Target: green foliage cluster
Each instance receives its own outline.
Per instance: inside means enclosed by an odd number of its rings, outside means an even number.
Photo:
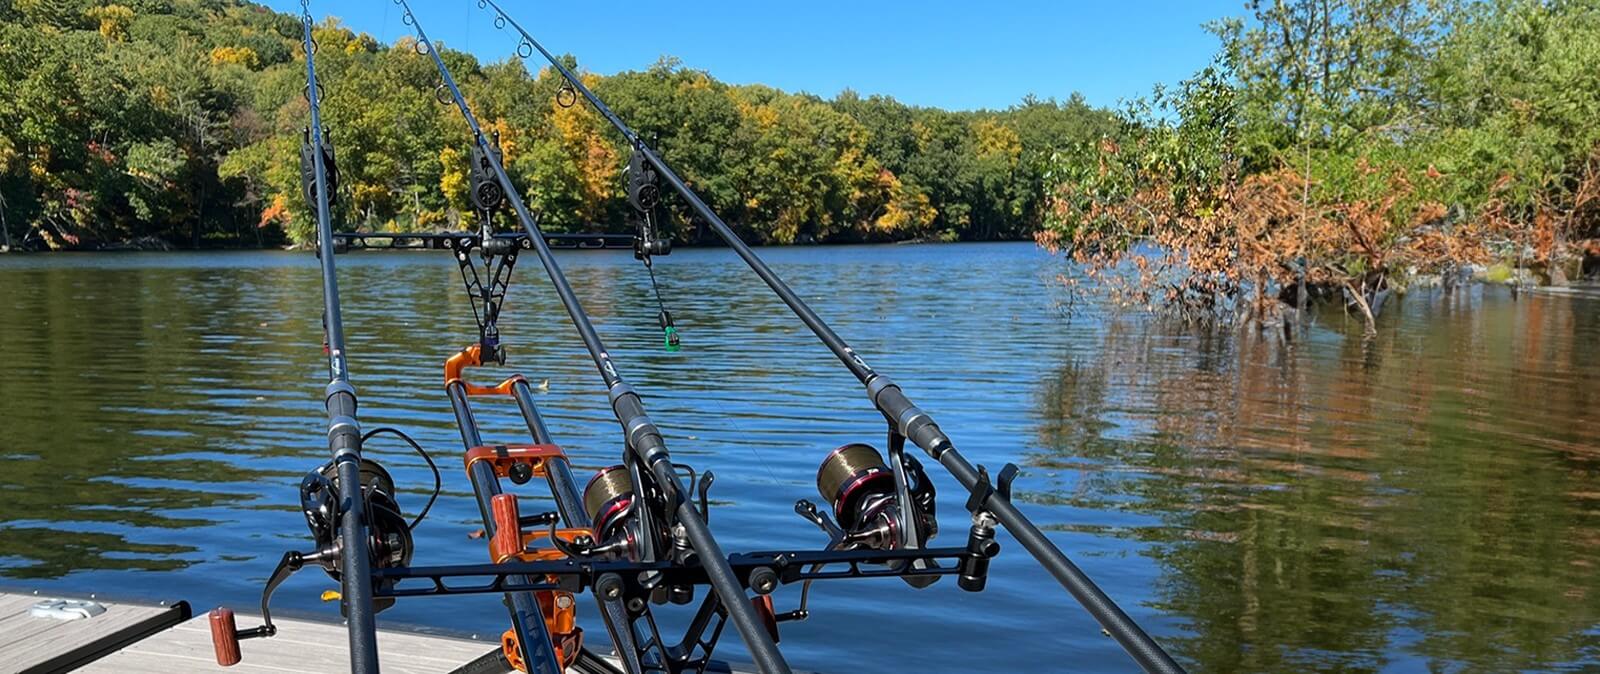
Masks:
[[[309,240],[313,223],[299,188],[299,144],[307,117],[299,19],[240,0],[0,0],[0,87],[13,93],[0,102],[0,207],[14,231],[60,248],[153,237],[178,245],[257,245]],[[1030,98],[1004,111],[949,112],[845,92],[831,100],[758,86],[733,86],[668,59],[647,69],[608,76],[585,75],[588,84],[663,154],[744,237],[762,242],[1020,238],[1031,234],[1043,220],[1050,157],[1057,149],[1111,131],[1115,117],[1074,97],[1063,102]],[[467,195],[470,138],[456,110],[436,102],[437,74],[409,39],[388,46],[327,21],[315,29],[325,123],[331,130],[343,179],[336,221],[342,227],[402,231],[450,229],[471,218]],[[621,182],[629,148],[585,103],[566,108],[557,103],[558,77],[548,69],[532,71],[516,58],[486,65],[462,52],[442,51],[484,125],[500,132],[509,172],[545,225],[555,231],[618,231],[628,215]],[[667,202],[679,241],[697,239],[700,228],[674,199]]]
[[[244,190],[218,177],[217,167],[228,151],[250,141],[256,132],[248,112],[258,72],[250,70],[288,62],[293,56],[285,40],[299,28],[297,22],[255,6],[236,3],[126,0],[116,3],[93,3],[82,0],[17,0],[0,4],[0,119],[0,207],[11,230],[59,247],[158,235],[174,243],[197,245],[217,237],[262,242],[256,231],[238,218],[234,205]],[[213,61],[211,55],[224,48],[252,54],[244,65]]]
[[[1332,285],[1371,287],[1414,271],[1447,271],[1461,264],[1505,259],[1548,265],[1554,275],[1600,236],[1600,27],[1600,3],[1595,0],[1249,0],[1247,18],[1223,19],[1210,25],[1222,44],[1212,64],[1186,81],[1127,106],[1117,132],[1059,153],[1054,164],[1052,207],[1041,239],[1102,266],[1119,264],[1153,240],[1181,266],[1201,272],[1174,283],[1166,298],[1186,301],[1308,279]]]

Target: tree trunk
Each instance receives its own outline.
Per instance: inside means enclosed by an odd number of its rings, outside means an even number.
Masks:
[[[0,252],[10,252],[12,249],[12,243],[5,214],[6,203],[3,196],[0,196],[0,236],[3,236],[3,243],[0,243]]]
[[[1566,249],[1565,242],[1565,233],[1572,217],[1563,218],[1563,225],[1556,230],[1553,235],[1553,242],[1547,262],[1549,285],[1553,287],[1567,287],[1569,283],[1565,268]]]
[[[1365,322],[1365,336],[1369,338],[1376,336],[1375,318],[1363,292],[1352,283],[1346,283],[1345,288],[1350,298],[1350,303],[1355,305],[1361,313]]]

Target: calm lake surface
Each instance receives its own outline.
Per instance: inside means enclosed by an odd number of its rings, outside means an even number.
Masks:
[[[1291,346],[1253,332],[1200,332],[1088,310],[1068,322],[1051,287],[1063,263],[1026,244],[773,249],[763,254],[866,358],[935,415],[973,463],[1022,465],[1018,500],[1064,550],[1181,660],[1198,672],[1473,672],[1600,671],[1600,301],[1489,290],[1415,293],[1390,305],[1371,344],[1336,318]],[[262,581],[285,549],[308,547],[295,489],[302,473],[326,459],[318,273],[307,253],[0,256],[0,584],[254,609]],[[815,465],[832,447],[856,440],[882,445],[882,424],[857,383],[728,250],[680,250],[656,267],[686,344],[680,353],[663,352],[644,270],[625,252],[563,252],[560,256],[623,373],[640,391],[678,459],[717,472],[711,523],[725,549],[820,548],[821,534],[791,512],[796,498],[815,499]],[[1009,537],[984,594],[965,594],[949,580],[917,593],[895,580],[817,585],[809,622],[784,625],[782,647],[796,668],[830,671],[1134,671],[1131,661]],[[442,361],[476,336],[454,263],[445,253],[363,253],[340,256],[346,332],[365,427],[405,427],[441,459],[446,491],[418,532],[418,563],[485,562],[477,520],[442,384]],[[503,324],[514,368],[550,386],[538,401],[582,478],[621,457],[620,438],[597,377],[532,256],[519,267]],[[381,622],[497,636],[506,620],[497,598],[403,600]],[[369,447],[403,484],[402,505],[415,512],[432,486],[426,466],[402,444],[376,440]],[[336,618],[316,595],[335,584],[309,569],[280,589],[274,606]],[[967,525],[954,481],[932,464],[941,494],[941,544],[960,545]],[[523,442],[513,408],[482,404],[485,439]],[[605,635],[588,601],[579,610],[596,642]],[[780,590],[779,609],[793,608],[799,588]],[[742,659],[737,637],[728,637],[722,653]]]

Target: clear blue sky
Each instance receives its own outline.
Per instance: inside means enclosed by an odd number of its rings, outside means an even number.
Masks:
[[[1107,2],[1071,0],[961,1],[813,0],[809,2],[754,0],[564,2],[504,0],[501,5],[554,53],[572,53],[584,68],[603,74],[646,67],[667,54],[730,83],[758,83],[830,97],[848,87],[864,94],[885,93],[908,103],[954,109],[1005,108],[1028,94],[1060,98],[1080,90],[1092,104],[1105,105],[1147,93],[1157,82],[1174,83],[1205,65],[1217,43],[1200,25],[1208,20],[1243,13],[1242,0],[1124,0]],[[430,37],[491,62],[511,54],[516,44],[474,0],[413,0],[412,6]],[[337,16],[349,27],[389,43],[408,32],[392,0],[312,0],[314,17]],[[268,0],[266,4],[282,11],[299,13],[299,0]]]

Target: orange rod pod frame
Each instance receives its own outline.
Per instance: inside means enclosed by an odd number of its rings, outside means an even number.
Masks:
[[[511,396],[514,384],[526,380],[520,374],[509,377],[496,386],[488,387],[472,384],[461,377],[465,368],[482,366],[482,350],[480,345],[471,345],[446,360],[445,367],[445,381],[447,386],[452,382],[460,381],[468,396],[490,396],[494,395]]]
[[[464,465],[469,474],[473,464],[479,461],[490,461],[496,477],[517,477],[510,471],[519,464],[526,465],[530,471],[525,477],[529,479],[536,477],[542,478],[546,476],[547,462],[551,459],[567,460],[564,452],[559,446],[552,444],[521,444],[519,445],[485,445],[472,448],[465,454]]]

